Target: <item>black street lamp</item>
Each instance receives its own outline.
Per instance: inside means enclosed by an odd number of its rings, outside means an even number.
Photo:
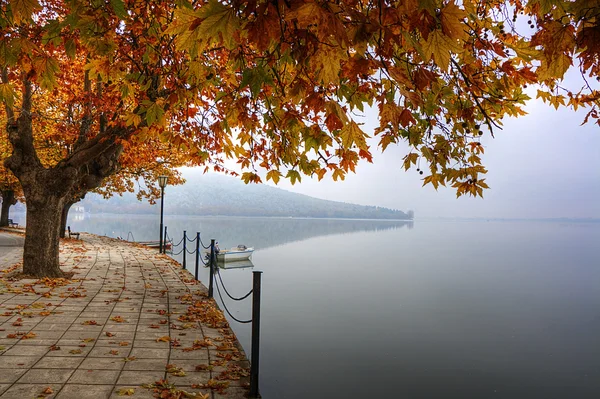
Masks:
[[[163,224],[164,199],[164,190],[167,184],[168,177],[166,176],[159,176],[158,178],[158,182],[161,189],[161,200],[160,219],[160,223],[159,246],[159,253],[163,253],[164,251],[163,244],[167,244],[163,242],[163,233],[164,229]]]

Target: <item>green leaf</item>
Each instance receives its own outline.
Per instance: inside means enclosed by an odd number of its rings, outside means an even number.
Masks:
[[[20,46],[13,44],[13,41],[9,42],[2,40],[4,41],[0,41],[0,65],[9,65],[11,66],[17,63],[18,59],[17,54],[20,52],[21,48]]]
[[[264,83],[269,83],[273,81],[266,73],[264,69],[259,67],[260,68],[247,69],[243,71],[242,80],[240,86],[243,89],[249,85],[252,97],[256,97],[259,93]]]
[[[0,101],[3,101],[10,109],[14,105],[15,93],[13,88],[11,84],[6,83],[2,83],[4,84],[0,84]]]
[[[219,36],[222,38],[222,42],[226,48],[231,49],[235,46],[234,34],[237,30],[239,23],[233,7],[229,7],[216,0],[212,0],[200,9],[200,17],[205,19],[199,25],[194,33],[198,37],[207,39],[206,45],[209,46],[213,44],[220,43]]]
[[[162,107],[161,107],[156,103],[151,103],[153,104],[149,106],[146,111],[146,120],[149,126],[153,124],[155,122],[159,121],[163,118],[164,114],[164,111]]]
[[[75,58],[76,52],[76,45],[73,39],[67,39],[64,44],[65,48],[65,52],[68,57],[73,60]]]
[[[290,181],[293,186],[296,182],[301,182],[301,176],[299,172],[294,170],[289,170],[286,176]]]
[[[110,0],[111,6],[112,6],[115,13],[119,18],[123,20],[127,18],[128,16],[123,0]]]
[[[42,88],[51,90],[57,85],[56,79],[56,75],[60,70],[58,63],[54,58],[46,57],[36,57],[33,61],[33,65],[36,71],[40,77],[40,84]]]
[[[37,0],[14,0],[10,2],[14,22],[17,24],[31,19],[33,13],[42,9]]]

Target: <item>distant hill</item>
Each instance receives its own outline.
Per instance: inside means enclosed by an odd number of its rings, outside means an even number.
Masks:
[[[245,184],[237,178],[216,174],[186,174],[186,184],[179,186],[167,186],[165,193],[165,214],[216,216],[218,215],[235,216],[309,217],[323,218],[407,219],[412,219],[412,213],[408,214],[398,210],[373,206],[365,206],[319,199],[312,197],[261,184]],[[97,195],[89,194],[79,205],[83,205],[87,211],[94,213],[156,213],[156,208],[146,202],[140,202],[132,195],[117,196],[106,200]]]

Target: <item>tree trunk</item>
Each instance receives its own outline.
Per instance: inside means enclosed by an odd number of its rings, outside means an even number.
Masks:
[[[60,238],[65,238],[66,231],[67,225],[68,214],[70,209],[75,202],[69,201],[67,201],[63,207],[61,215],[60,230]]]
[[[0,227],[4,227],[8,226],[9,212],[10,207],[16,203],[17,201],[15,197],[15,194],[13,190],[2,190],[1,192],[2,200],[2,204],[0,218]]]
[[[23,273],[37,277],[62,277],[64,275],[59,266],[59,243],[61,215],[63,208],[64,197],[58,196],[49,196],[36,200],[32,200],[30,195],[27,199],[27,224],[23,258]]]
[[[60,277],[64,275],[59,266],[59,241],[63,206],[79,192],[79,196],[101,184],[102,179],[120,170],[118,161],[123,148],[120,140],[127,138],[130,132],[119,126],[94,135],[91,131],[91,104],[87,104],[81,123],[79,138],[67,156],[53,167],[46,168],[39,159],[35,145],[32,118],[32,107],[34,87],[30,73],[23,78],[21,109],[17,116],[11,107],[6,106],[7,134],[12,147],[12,154],[4,160],[4,165],[11,170],[20,182],[27,203],[27,220],[23,259],[23,273],[38,277]],[[3,69],[1,76],[4,83],[8,80],[7,68]],[[90,83],[86,71],[85,90],[89,92]]]

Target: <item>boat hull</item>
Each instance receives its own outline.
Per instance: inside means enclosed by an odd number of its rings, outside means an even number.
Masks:
[[[223,250],[216,254],[217,261],[227,262],[228,261],[237,261],[250,259],[254,251],[252,248],[249,248],[245,250]]]
[[[151,248],[159,248],[160,244],[159,241],[140,241],[135,243],[143,245],[150,247]],[[172,245],[172,244],[170,241],[163,244],[163,245],[165,249],[171,249]]]

